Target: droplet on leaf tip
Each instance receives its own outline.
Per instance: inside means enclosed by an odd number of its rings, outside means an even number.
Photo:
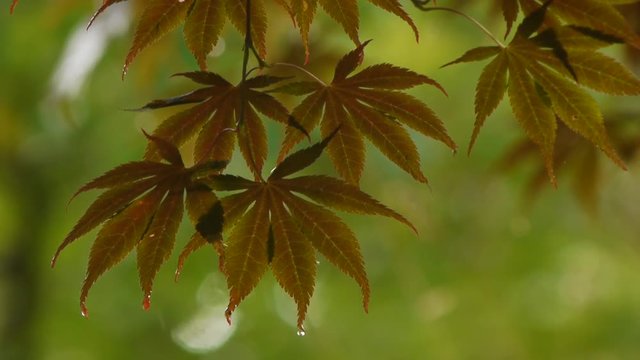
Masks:
[[[81,314],[84,318],[88,318],[89,317],[88,310],[85,304],[83,303],[81,303]]]
[[[302,327],[300,327],[297,332],[296,335],[297,333],[297,335],[302,337],[306,335],[306,332],[304,328]]]
[[[151,296],[150,294],[146,294],[143,300],[143,308],[145,311],[149,311],[151,306]]]
[[[232,313],[232,309],[231,311],[228,307],[225,311],[225,316],[226,320],[230,327],[232,324],[232,318],[231,320]]]

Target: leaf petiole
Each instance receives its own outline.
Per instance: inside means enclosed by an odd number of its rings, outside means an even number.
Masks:
[[[325,87],[328,85],[315,75],[309,71],[302,67],[295,64],[282,62],[278,62],[266,66],[270,67],[274,67],[276,66],[293,68],[305,74],[321,85]]]
[[[427,7],[423,4],[418,3],[414,1],[414,4],[421,10],[426,12],[431,11],[443,11],[453,13],[458,15],[466,19],[472,23],[477,27],[496,43],[500,48],[506,48],[506,46],[495,36],[481,23],[473,17],[455,9],[447,7],[433,6],[435,7]]]

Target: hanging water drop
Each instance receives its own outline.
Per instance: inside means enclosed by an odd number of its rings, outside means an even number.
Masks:
[[[231,309],[227,308],[225,311],[225,315],[228,325],[231,325],[232,323],[232,319],[231,319],[233,311]]]
[[[151,306],[151,296],[150,294],[146,294],[143,300],[143,309],[148,312]]]
[[[305,336],[306,334],[306,333],[305,329],[301,327],[302,328],[299,328],[296,334],[301,337]]]
[[[81,314],[84,318],[88,318],[88,310],[86,306],[83,301],[83,303],[81,303]]]

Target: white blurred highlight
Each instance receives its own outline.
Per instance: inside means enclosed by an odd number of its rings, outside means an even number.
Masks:
[[[104,13],[95,21],[90,29],[86,30],[86,23],[79,24],[74,32],[69,38],[52,78],[52,96],[58,98],[73,98],[77,97],[82,87],[104,53],[109,41],[114,38],[127,32],[131,19],[129,5],[125,3],[113,7]]]

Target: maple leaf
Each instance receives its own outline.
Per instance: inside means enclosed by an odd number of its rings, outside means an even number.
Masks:
[[[99,15],[103,13],[106,9],[110,7],[110,6],[120,2],[127,1],[125,0],[103,0],[103,3],[93,15],[90,20],[87,26],[87,29],[90,28]]]
[[[64,248],[99,225],[103,224],[92,246],[87,270],[81,293],[81,307],[83,315],[87,316],[86,299],[91,287],[102,274],[124,259],[131,250],[137,249],[137,261],[141,287],[144,293],[143,307],[149,309],[153,282],[158,270],[171,254],[177,231],[183,215],[184,201],[184,192],[187,191],[187,206],[192,210],[201,200],[201,193],[192,194],[192,189],[196,189],[194,179],[212,172],[218,172],[227,164],[223,162],[211,162],[185,168],[179,151],[170,143],[160,138],[145,134],[149,140],[156,145],[163,162],[145,161],[132,162],[119,166],[81,187],[73,197],[91,189],[107,189],[89,207],[58,248],[52,261],[53,267]]]
[[[589,143],[560,123],[556,140],[554,156],[555,171],[568,173],[571,180],[570,185],[576,197],[585,210],[592,214],[596,213],[598,205],[598,186],[603,180],[603,171],[599,154]],[[513,144],[499,162],[498,168],[503,171],[513,170],[527,160],[534,162],[534,168],[527,185],[526,191],[530,200],[544,188],[546,175],[545,165],[536,152],[536,145],[526,138]],[[637,113],[618,113],[607,116],[606,127],[611,136],[612,142],[625,161],[631,161],[635,159],[640,151],[640,128]]]
[[[386,216],[397,220],[415,229],[404,217],[381,204],[354,186],[341,180],[325,176],[310,176],[288,177],[312,164],[341,129],[334,131],[321,142],[292,154],[281,162],[266,180],[253,181],[228,174],[213,175],[207,178],[206,184],[215,191],[241,191],[223,198],[211,208],[210,213],[220,214],[221,207],[223,216],[214,216],[214,222],[203,218],[199,226],[213,229],[209,236],[219,237],[224,232],[229,232],[229,236],[224,239],[225,249],[224,269],[230,293],[230,299],[226,314],[229,322],[234,310],[253,289],[270,266],[279,284],[296,302],[298,309],[298,326],[301,332],[314,285],[316,274],[316,250],[360,285],[364,308],[368,306],[370,291],[362,257],[357,240],[352,232],[329,208],[356,213]]]
[[[133,42],[125,61],[124,72],[141,50],[158,40],[185,21],[184,34],[188,46],[202,70],[206,70],[206,56],[218,41],[227,18],[243,35],[246,30],[246,2],[236,0],[187,0],[183,1],[165,0],[154,0],[147,5],[140,16]],[[291,0],[291,5],[283,0],[274,1],[286,10],[298,25],[308,59],[309,51],[309,30],[317,12],[318,2],[329,15],[341,24],[347,34],[356,44],[360,44],[358,35],[359,23],[359,14],[357,0]],[[266,41],[267,23],[266,10],[263,0],[251,0],[251,37],[261,57],[266,56]],[[418,41],[419,35],[417,27],[398,0],[367,0],[373,4],[401,18],[410,26]],[[96,12],[92,18],[89,25],[105,10],[112,5],[125,0],[105,0],[103,4]]]
[[[139,17],[132,44],[127,54],[123,71],[123,76],[127,71],[129,66],[138,54],[145,48],[154,43],[179,26],[184,23],[184,36],[188,47],[196,59],[201,69],[206,70],[206,57],[218,42],[227,19],[243,34],[246,30],[247,9],[245,1],[231,0],[152,0],[145,5]],[[266,10],[263,0],[251,0],[251,36],[261,58],[266,55],[266,37],[267,27]],[[127,0],[104,0],[103,4],[96,12],[91,19],[89,25],[104,11],[112,5]],[[278,4],[285,5],[281,0],[275,0]]]
[[[267,142],[266,131],[258,113],[287,126],[291,127],[302,133],[302,128],[296,124],[285,107],[274,97],[258,90],[278,83],[285,78],[265,75],[258,75],[235,86],[216,74],[207,72],[190,72],[177,74],[207,86],[174,98],[151,101],[140,110],[154,109],[187,104],[196,104],[195,106],[180,112],[163,121],[154,132],[155,136],[162,138],[178,147],[197,134],[194,152],[195,164],[212,161],[230,161],[235,147],[236,137],[242,154],[256,177],[260,177],[267,154]],[[157,145],[150,142],[145,155],[146,159],[158,159]]]
[[[309,54],[308,37],[310,28],[317,12],[318,4],[335,20],[341,25],[347,34],[356,45],[360,45],[359,34],[359,13],[357,0],[291,0],[291,9],[293,13],[301,35],[308,59]],[[416,25],[411,18],[406,12],[398,0],[367,0],[371,3],[399,17],[403,20],[410,26],[414,33],[416,40],[419,40],[419,32]]]
[[[133,41],[125,60],[123,75],[127,72],[129,65],[142,50],[160,39],[184,22],[184,36],[188,47],[196,59],[201,70],[206,70],[206,57],[218,42],[227,18],[239,32],[245,34],[247,17],[246,1],[234,0],[152,0],[147,3],[140,14]],[[299,28],[308,59],[309,53],[309,30],[315,17],[318,4],[343,27],[345,31],[356,44],[360,44],[358,35],[359,23],[359,13],[357,0],[291,0],[289,4],[286,0],[273,0],[288,12]],[[251,34],[252,43],[261,58],[266,57],[267,12],[264,0],[252,0],[250,12]],[[417,27],[398,0],[367,0],[373,4],[399,17],[411,26],[417,40],[420,36]],[[125,0],[104,0],[102,5],[91,18],[89,25],[104,11],[114,4]]]
[[[592,32],[570,25],[542,28],[548,8],[557,2],[547,1],[526,17],[519,26],[513,39],[508,46],[479,47],[471,50],[447,65],[494,58],[483,70],[477,85],[475,104],[476,120],[469,148],[471,150],[485,121],[493,112],[507,92],[515,116],[529,137],[539,148],[544,158],[549,179],[555,184],[554,163],[554,147],[556,143],[557,123],[559,119],[569,128],[594,144],[621,167],[626,168],[608,138],[600,109],[595,101],[581,86],[587,87],[597,91],[615,95],[640,95],[640,81],[626,68],[615,60],[595,51],[607,43],[607,36],[593,36]]]
[[[563,20],[576,26],[582,27],[596,31],[602,34],[622,40],[635,47],[640,47],[640,37],[615,6],[622,4],[635,3],[637,0],[556,0],[549,5],[549,13],[545,21],[548,26],[556,26]],[[501,3],[504,18],[507,24],[507,30],[505,38],[509,33],[521,9],[528,16],[538,10],[542,1],[532,0],[495,0]]]
[[[444,89],[434,80],[406,69],[383,63],[368,67],[350,77],[362,59],[366,42],[342,58],[336,66],[334,78],[330,84],[322,84],[318,82],[300,82],[286,85],[273,90],[307,96],[290,114],[307,132],[311,132],[320,122],[322,135],[326,137],[336,128],[341,127],[328,148],[329,155],[340,176],[352,184],[358,184],[364,167],[365,155],[364,136],[368,139],[392,161],[419,181],[423,182],[427,181],[420,168],[420,159],[414,143],[403,125],[410,127],[424,135],[440,141],[455,151],[456,145],[447,133],[442,122],[429,107],[412,96],[400,91],[423,84],[433,85],[444,93]],[[286,131],[279,157],[279,162],[289,153],[294,146],[304,139],[302,132],[290,127]]]

